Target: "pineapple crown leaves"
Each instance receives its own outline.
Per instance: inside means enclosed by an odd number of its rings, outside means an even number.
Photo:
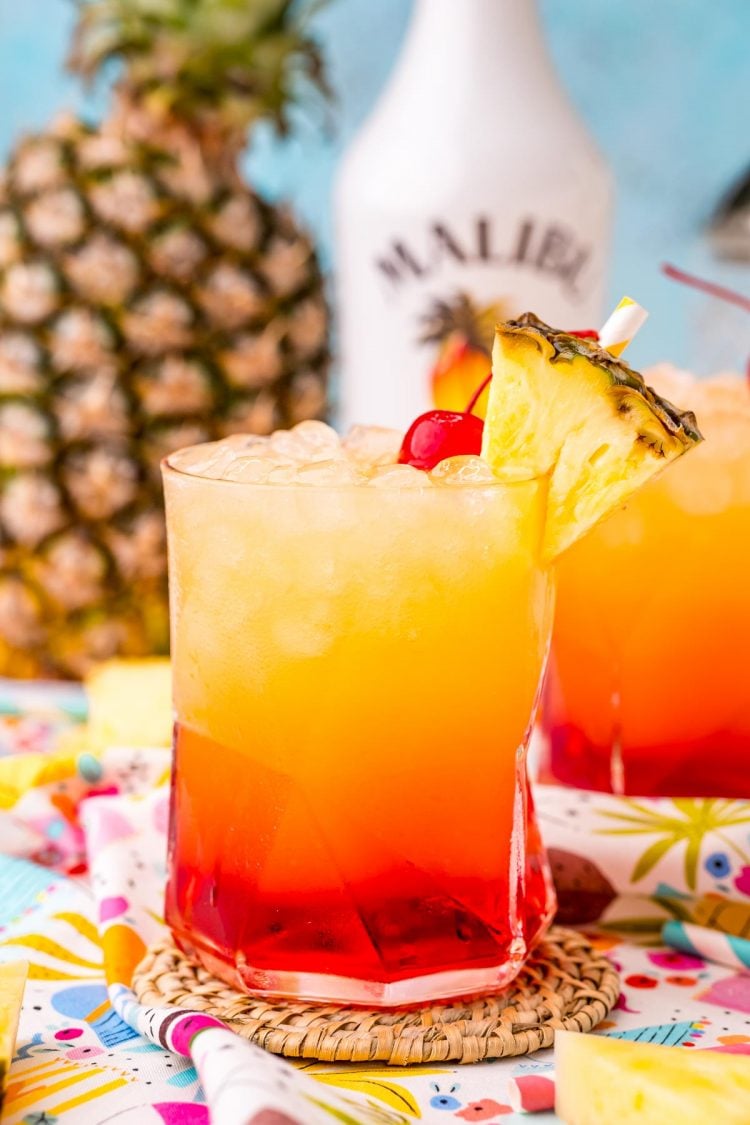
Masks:
[[[289,130],[288,107],[296,100],[305,81],[326,98],[331,97],[321,52],[310,31],[310,19],[327,0],[76,0],[79,12],[68,63],[72,70],[89,80],[112,59],[125,63],[124,86],[139,102],[161,116],[221,121],[228,131],[243,131],[260,119],[270,120],[282,135]]]

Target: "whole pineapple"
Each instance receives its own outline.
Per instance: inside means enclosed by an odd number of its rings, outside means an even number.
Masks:
[[[113,58],[124,64],[108,119],[98,129],[66,117],[47,132],[21,140],[0,180],[0,675],[81,676],[93,662],[112,656],[167,650],[166,556],[159,460],[174,448],[238,431],[266,432],[324,414],[328,360],[327,319],[321,276],[312,245],[287,210],[267,204],[242,182],[236,165],[250,127],[263,118],[285,131],[289,101],[302,74],[324,89],[320,57],[297,5],[285,0],[81,0],[71,59],[72,67],[86,79]]]

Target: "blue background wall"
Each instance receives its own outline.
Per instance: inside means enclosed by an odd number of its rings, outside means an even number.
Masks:
[[[704,371],[721,364],[738,366],[750,351],[750,317],[683,290],[659,276],[658,264],[665,259],[750,292],[750,268],[715,261],[702,230],[719,197],[750,162],[750,0],[540,0],[551,48],[562,77],[616,172],[619,197],[612,285],[613,303],[625,290],[645,304],[653,315],[632,351],[634,363],[666,356]],[[317,18],[339,97],[336,139],[322,135],[319,118],[303,115],[293,138],[280,145],[264,134],[258,137],[248,158],[248,171],[262,188],[276,196],[290,196],[318,233],[327,255],[330,248],[329,191],[337,157],[376,98],[396,55],[411,9],[411,0],[336,0]],[[5,152],[18,130],[42,125],[63,104],[83,105],[94,114],[107,101],[101,89],[86,99],[60,69],[73,14],[70,0],[0,0],[0,150]]]

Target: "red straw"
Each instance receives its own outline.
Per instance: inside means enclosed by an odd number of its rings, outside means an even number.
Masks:
[[[661,268],[663,273],[668,277],[717,298],[733,304],[738,307],[750,313],[750,299],[730,289],[688,273],[666,262]]]
[[[663,273],[668,277],[679,282],[734,305],[750,313],[750,299],[732,290],[687,273],[668,263],[663,263],[661,268]],[[746,376],[750,382],[750,359],[746,366]]]

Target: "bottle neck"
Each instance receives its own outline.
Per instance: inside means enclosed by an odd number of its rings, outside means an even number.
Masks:
[[[413,15],[403,53],[407,56],[429,57],[432,66],[445,67],[444,78],[450,85],[451,75],[450,67],[463,69],[456,77],[457,81],[467,81],[465,66],[470,67],[470,82],[484,82],[490,74],[503,71],[507,79],[508,71],[515,77],[533,75],[544,69],[553,74],[545,44],[536,0],[416,0]]]

